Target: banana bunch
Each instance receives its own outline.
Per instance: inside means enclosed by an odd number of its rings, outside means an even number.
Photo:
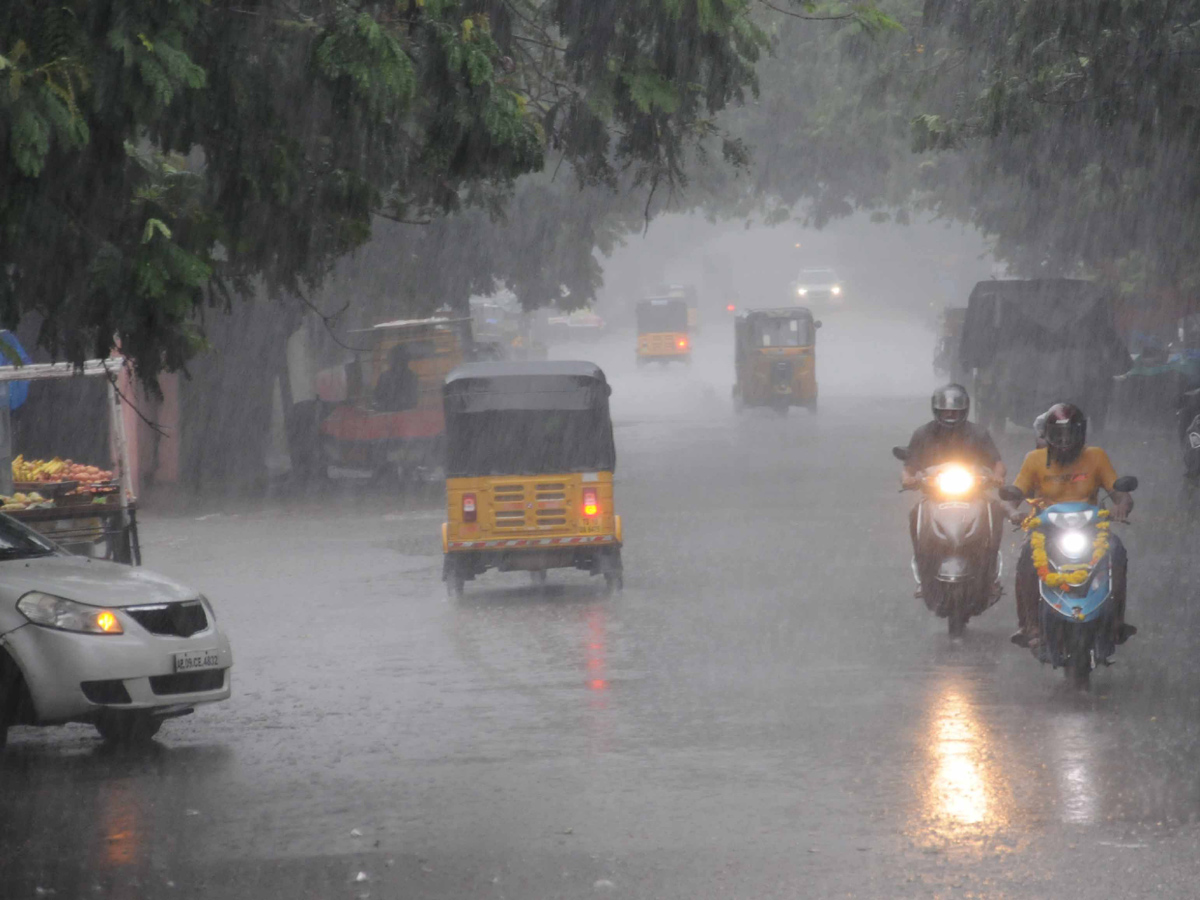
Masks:
[[[14,481],[23,482],[46,482],[55,481],[68,467],[68,462],[56,457],[51,460],[25,460],[23,455],[19,455],[12,460],[12,476]]]
[[[36,492],[16,493],[11,496],[0,495],[0,510],[5,512],[18,511],[31,508],[43,508],[52,506],[51,502]]]

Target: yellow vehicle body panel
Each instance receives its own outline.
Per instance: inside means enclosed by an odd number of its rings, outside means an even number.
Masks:
[[[785,347],[755,348],[738,367],[738,383],[742,401],[747,405],[770,405],[787,399],[791,405],[804,405],[816,400],[818,393],[815,344],[803,347]],[[783,385],[772,385],[771,368],[776,361],[787,361],[793,365],[791,382]]]
[[[683,332],[644,333],[638,335],[637,350],[638,359],[655,359],[684,360],[690,357],[691,343],[688,334]]]
[[[443,550],[447,553],[493,550],[539,552],[576,546],[620,545],[619,518],[614,512],[613,476],[611,472],[580,473],[576,472],[527,476],[497,476],[455,477],[446,479],[448,520],[443,529]],[[463,495],[475,494],[476,522],[465,522],[463,516]],[[584,490],[595,488],[598,508],[595,515],[586,515],[583,508]]]

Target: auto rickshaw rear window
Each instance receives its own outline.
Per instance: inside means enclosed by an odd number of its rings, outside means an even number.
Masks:
[[[448,421],[447,473],[450,478],[486,475],[531,475],[562,472],[611,471],[615,470],[615,452],[611,427],[606,409],[507,409],[454,414]]]
[[[763,347],[797,347],[813,345],[813,335],[812,322],[806,318],[760,318],[754,326],[759,345]]]
[[[660,299],[640,302],[637,308],[637,323],[639,333],[643,334],[687,332],[688,328],[687,305],[683,299]]]

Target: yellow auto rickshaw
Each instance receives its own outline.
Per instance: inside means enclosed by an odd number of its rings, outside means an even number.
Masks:
[[[788,308],[753,310],[738,315],[735,321],[735,357],[736,379],[733,389],[733,398],[737,411],[749,406],[771,407],[783,414],[792,406],[803,406],[815,413],[819,402],[816,375],[815,335],[822,322],[813,320],[810,310],[799,307]]]
[[[462,597],[464,583],[489,569],[530,572],[535,583],[541,583],[550,568],[577,568],[603,577],[608,591],[622,587],[622,522],[614,510],[613,477],[616,455],[608,403],[610,388],[602,371],[592,363],[567,361],[471,363],[460,366],[447,376],[443,390],[447,443],[446,455],[448,520],[442,527],[444,562],[443,578],[452,597]]]
[[[397,466],[403,473],[437,469],[441,464],[444,426],[440,387],[447,373],[464,361],[474,351],[470,318],[431,318],[385,322],[350,334],[361,347],[349,363],[318,372],[318,395],[329,408],[319,427],[322,440],[322,458],[324,465],[378,472]]]
[[[639,301],[636,308],[638,332],[636,359],[639,366],[651,361],[664,363],[675,361],[691,363],[691,347],[688,324],[688,306],[686,300],[680,297],[654,297]]]

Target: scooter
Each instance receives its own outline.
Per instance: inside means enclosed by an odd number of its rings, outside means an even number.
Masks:
[[[1039,513],[1030,538],[1043,546],[1048,574],[1069,577],[1070,581],[1051,580],[1039,573],[1041,643],[1031,651],[1042,662],[1064,670],[1064,674],[1078,686],[1086,686],[1092,670],[1099,665],[1107,665],[1116,648],[1115,636],[1117,601],[1113,594],[1111,554],[1106,537],[1110,522],[1104,508],[1086,503],[1059,503],[1047,507]],[[1113,491],[1125,493],[1135,491],[1139,481],[1131,475],[1115,480]],[[1020,490],[1012,485],[1000,489],[1001,499],[1017,504],[1025,499]]]
[[[949,463],[924,469],[917,477],[923,496],[917,507],[915,523],[916,553],[912,560],[912,569],[926,606],[939,617],[946,618],[950,636],[961,636],[968,620],[981,614],[999,599],[1000,593],[995,587],[1002,573],[1002,559],[998,551],[993,559],[990,550],[996,530],[1003,527],[1004,517],[996,510],[988,492],[996,483],[990,470]],[[895,447],[892,455],[905,462],[908,455],[905,448]]]

